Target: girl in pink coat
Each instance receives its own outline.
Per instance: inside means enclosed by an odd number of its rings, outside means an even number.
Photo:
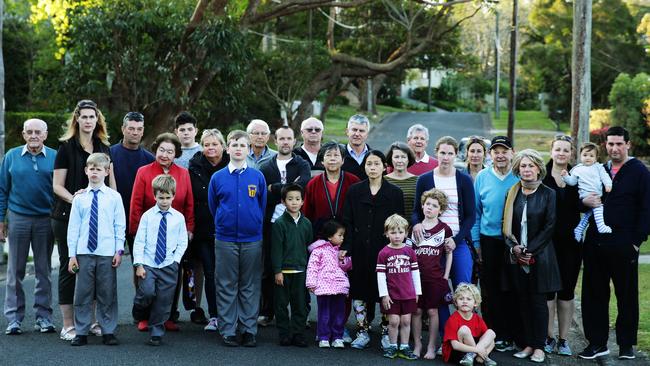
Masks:
[[[349,281],[346,272],[352,268],[350,257],[346,257],[342,260],[339,259],[339,247],[343,241],[345,230],[344,226],[335,220],[331,220],[323,225],[321,233],[327,240],[318,240],[309,246],[310,256],[307,269],[306,287],[317,296],[318,312],[317,335],[320,348],[329,348],[331,339],[331,346],[335,348],[344,348],[343,335],[346,318],[345,304],[349,289]]]

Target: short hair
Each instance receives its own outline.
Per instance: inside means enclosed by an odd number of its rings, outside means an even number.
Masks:
[[[100,167],[106,169],[108,169],[111,163],[110,158],[107,154],[103,153],[92,153],[94,154],[90,154],[86,161],[86,165],[87,167],[92,166]]]
[[[41,119],[31,118],[32,119],[27,119],[23,124],[23,131],[25,131],[29,123],[34,122],[38,123],[43,130],[43,131],[47,131],[48,129],[47,123]]]
[[[140,122],[144,123],[144,117],[142,113],[133,111],[129,111],[131,112],[126,113],[124,117],[123,118],[123,125],[121,126],[125,127],[127,125],[128,121],[133,121]]]
[[[214,128],[215,129],[207,129],[203,130],[200,140],[200,144],[203,145],[204,139],[208,138],[209,137],[215,137],[225,149],[226,145],[224,138],[222,134],[218,129]]]
[[[367,116],[360,114],[356,114],[352,116],[348,120],[347,124],[347,128],[350,128],[350,124],[353,123],[365,125],[369,126],[368,127],[368,131],[370,128],[370,121]]]
[[[322,237],[326,239],[328,239],[333,236],[341,229],[345,230],[345,226],[341,223],[338,221],[334,219],[333,219],[324,223],[320,230],[321,236]]]
[[[277,136],[278,131],[283,130],[290,130],[293,134],[295,139],[295,133],[291,127],[289,126],[283,125],[275,130],[275,134],[276,138]]]
[[[324,125],[323,125],[322,121],[317,118],[313,117],[310,117],[302,121],[300,128],[302,130],[304,129],[306,124],[310,122],[315,122],[319,124],[321,129],[324,129]]]
[[[428,128],[419,123],[413,125],[408,129],[406,138],[407,142],[415,133],[419,132],[423,132],[427,141],[429,140],[429,133]]]
[[[343,146],[337,142],[335,141],[331,141],[323,144],[319,150],[318,154],[317,155],[317,162],[322,162],[324,158],[324,155],[329,151],[334,150],[338,150],[340,153],[343,160],[345,157],[346,152]]]
[[[286,198],[289,192],[295,191],[300,193],[301,198],[304,198],[304,191],[303,187],[296,183],[289,183],[284,186],[281,190],[281,198],[283,202]]]
[[[424,192],[421,197],[421,205],[424,205],[427,199],[433,199],[437,200],[440,206],[440,212],[446,211],[448,207],[448,198],[444,191],[437,189],[433,188]]]
[[[244,131],[240,130],[232,130],[227,136],[227,145],[228,145],[232,142],[240,139],[243,138],[245,139],[248,145],[250,145],[250,139],[248,133]]]
[[[190,112],[186,111],[181,111],[175,118],[175,127],[177,128],[181,125],[189,123],[196,127],[198,122],[197,121],[197,120]]]
[[[521,162],[523,158],[527,158],[533,162],[538,168],[540,172],[537,180],[543,180],[547,173],[545,164],[539,152],[533,149],[526,149],[521,151],[516,154],[512,161],[512,172],[515,177],[520,178],[520,172],[519,170]]]
[[[598,144],[597,146],[595,143],[590,142],[586,142],[582,144],[579,151],[581,153],[584,151],[595,151],[597,156],[599,152]]]
[[[250,134],[251,133],[254,126],[257,125],[263,126],[265,128],[266,132],[270,134],[270,129],[268,123],[263,120],[259,119],[252,119],[246,128],[246,133]]]
[[[176,181],[174,177],[168,174],[160,174],[153,179],[152,184],[153,191],[155,196],[159,192],[163,193],[167,193],[175,196],[176,190]]]
[[[618,126],[613,126],[608,129],[606,133],[606,137],[611,136],[623,136],[626,143],[630,141],[630,139],[629,132],[624,127]]]
[[[388,217],[385,221],[384,226],[384,232],[387,232],[394,229],[401,228],[405,230],[403,231],[407,231],[409,227],[409,224],[407,220],[403,217],[398,214],[392,214],[392,215]]]
[[[450,136],[443,136],[437,140],[435,147],[435,151],[438,151],[439,147],[444,144],[449,145],[451,145],[454,149],[456,154],[457,153],[458,153],[459,146],[457,140],[454,138]]]
[[[155,154],[158,149],[163,142],[167,142],[173,144],[175,148],[175,158],[179,158],[182,154],[181,143],[178,137],[172,133],[166,132],[157,136],[151,146],[151,151]]]
[[[475,303],[475,306],[479,306],[482,301],[482,298],[480,292],[476,286],[472,284],[468,283],[461,282],[456,288],[453,295],[454,305],[460,296],[460,295],[464,293],[471,295],[474,299]]]
[[[386,156],[379,150],[371,150],[367,152],[367,153],[362,161],[362,162],[361,166],[364,167],[369,157],[374,156],[379,157],[382,162],[383,166],[386,167]]]
[[[412,166],[415,162],[415,156],[413,152],[410,147],[406,144],[399,141],[395,141],[390,147],[386,154],[386,161],[387,165],[393,168],[394,167],[392,162],[393,152],[395,150],[399,150],[403,152],[407,155],[408,161],[407,167]]]

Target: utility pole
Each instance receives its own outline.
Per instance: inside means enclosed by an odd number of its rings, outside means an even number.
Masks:
[[[518,23],[518,0],[513,0],[512,23],[510,49],[511,47],[510,58],[510,87],[508,105],[508,115],[507,136],[514,142],[514,127],[515,121],[516,99],[516,77],[517,53]]]
[[[589,114],[591,107],[591,67],[590,63],[591,51],[592,15],[592,0],[574,0],[573,7],[573,37],[572,60],[572,98],[571,121],[571,135],[580,147],[582,143],[589,141]]]
[[[500,49],[499,26],[499,10],[495,9],[496,20],[495,29],[495,95],[494,99],[495,107],[495,118],[498,119],[500,118],[500,96],[499,98],[500,90]]]
[[[4,8],[4,1],[0,0],[0,160],[4,158],[5,150],[5,83],[5,72],[3,54],[2,34],[3,30]]]
[[[427,80],[428,84],[427,95],[427,112],[430,112],[431,110],[431,66],[429,63],[427,66]]]

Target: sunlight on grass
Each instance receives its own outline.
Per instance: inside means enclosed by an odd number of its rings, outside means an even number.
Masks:
[[[515,111],[515,129],[532,129],[554,131],[556,130],[556,125],[544,112],[538,111]],[[489,113],[492,120],[492,129],[507,129],[508,114],[507,111],[501,111],[499,120],[494,117],[494,113]],[[569,129],[569,123],[561,123],[560,130],[567,133]]]

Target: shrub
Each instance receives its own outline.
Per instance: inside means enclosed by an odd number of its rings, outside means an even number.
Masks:
[[[6,112],[5,117],[5,150],[22,145],[25,143],[22,137],[22,128],[24,121],[33,118],[43,119],[48,125],[48,136],[45,145],[54,149],[58,149],[59,144],[58,139],[62,134],[69,114],[46,112]]]

